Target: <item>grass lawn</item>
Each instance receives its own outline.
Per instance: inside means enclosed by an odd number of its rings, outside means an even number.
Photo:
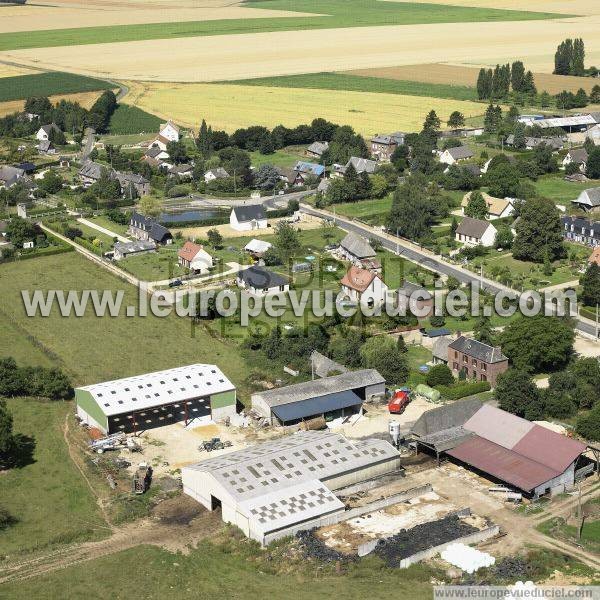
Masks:
[[[536,182],[532,182],[539,194],[544,197],[548,198],[558,204],[566,205],[568,212],[571,208],[571,200],[576,199],[583,190],[600,186],[600,181],[591,180],[583,183],[571,182],[564,180],[564,174],[546,175],[539,178]]]
[[[149,600],[206,600],[214,598],[237,600],[265,597],[281,600],[287,599],[308,600],[338,596],[350,600],[361,600],[374,594],[377,598],[393,600],[404,598],[415,600],[430,599],[432,591],[430,580],[435,573],[430,569],[419,564],[403,571],[400,578],[397,570],[381,568],[380,563],[367,559],[364,565],[351,566],[348,573],[334,575],[331,568],[307,562],[293,566],[293,573],[277,573],[262,552],[240,541],[238,552],[221,549],[208,543],[202,543],[187,555],[170,553],[153,546],[142,546],[29,580],[3,585],[5,596],[15,600],[35,598],[41,600],[56,598],[56,590],[62,590],[62,597],[83,598],[92,595],[104,598],[122,598],[135,597],[143,589],[143,597]]]
[[[107,217],[103,215],[97,215],[99,216],[86,217],[86,219],[98,225],[116,233],[122,235],[127,236],[128,225],[122,225],[114,222]]]
[[[119,262],[118,266],[131,273],[136,277],[143,281],[155,281],[182,276],[186,273],[185,268],[179,267],[177,253],[182,244],[174,244],[172,245],[158,248],[157,252],[133,256],[127,258]]]
[[[57,72],[46,72],[2,78],[0,89],[0,102],[24,99],[37,96],[48,96],[60,94],[68,94],[111,89],[115,87],[114,84],[94,78],[69,73]]]
[[[13,557],[20,552],[27,552],[53,545],[103,537],[106,533],[95,499],[69,456],[63,437],[62,429],[67,413],[73,409],[71,402],[44,402],[29,398],[8,399],[8,406],[13,416],[15,432],[33,438],[35,442],[34,457],[21,467],[9,470],[0,476],[0,503],[18,522],[0,533],[0,562],[3,555]]]
[[[475,89],[467,86],[458,86],[426,83],[411,81],[404,81],[379,77],[361,76],[343,73],[328,72],[237,80],[230,83],[274,87],[320,89],[372,92],[398,94],[416,96],[477,101],[478,97]]]
[[[356,202],[332,205],[328,207],[328,210],[334,211],[338,214],[348,217],[356,218],[371,225],[383,225],[390,211],[392,202],[391,194],[380,199],[364,200]]]
[[[79,222],[75,220],[68,222],[70,227],[76,228],[81,230],[83,234],[84,238],[98,239],[102,244],[101,248],[105,251],[109,251],[113,246],[114,242],[113,237],[105,234],[93,228]]]
[[[522,20],[534,20],[567,17],[549,13],[464,7],[434,4],[382,2],[371,0],[261,0],[246,2],[245,7],[312,13],[316,16],[278,17],[255,19],[226,19],[209,21],[153,23],[135,25],[108,26],[9,33],[0,34],[0,50],[7,50],[159,39],[216,35],[325,29],[331,28],[402,25],[426,23],[496,22]]]
[[[275,151],[274,153],[265,155],[257,151],[250,152],[251,161],[253,166],[257,168],[265,164],[268,164],[276,167],[285,168],[291,168],[300,160],[310,161],[311,159],[306,157],[303,153],[305,146],[291,146]]]
[[[33,344],[50,349],[72,377],[75,385],[83,385],[197,362],[218,363],[236,384],[242,384],[250,368],[242,358],[237,347],[232,342],[212,338],[202,326],[192,329],[189,319],[174,315],[164,318],[149,316],[126,317],[124,306],[139,306],[138,294],[135,288],[119,280],[76,253],[70,253],[56,256],[0,265],[0,294],[3,300],[0,316],[0,332],[8,324],[18,328],[19,332]],[[90,305],[83,317],[62,318],[55,306],[48,318],[26,316],[21,298],[21,290],[124,290],[122,315],[115,317],[96,317]]]
[[[411,371],[418,371],[419,367],[423,365],[432,360],[432,351],[420,345],[410,344],[406,347],[408,347],[407,357],[408,359],[408,364]]]

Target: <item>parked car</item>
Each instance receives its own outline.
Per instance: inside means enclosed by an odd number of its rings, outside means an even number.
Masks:
[[[178,287],[184,284],[183,283],[182,280],[178,279],[176,279],[168,283],[170,288],[177,287]]]

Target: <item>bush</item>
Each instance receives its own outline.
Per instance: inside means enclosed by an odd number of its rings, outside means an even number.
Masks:
[[[9,357],[0,360],[0,396],[8,397],[29,395],[45,397],[54,400],[67,399],[74,395],[70,380],[63,372],[56,368],[30,367],[18,367],[16,361]]]
[[[488,391],[491,389],[489,382],[469,382],[465,381],[451,386],[442,385],[435,387],[442,395],[446,400],[457,400],[472,395]]]
[[[431,387],[440,386],[438,385],[448,386],[454,383],[454,378],[451,371],[447,365],[443,364],[439,364],[432,367],[429,371],[427,375],[427,384]]]

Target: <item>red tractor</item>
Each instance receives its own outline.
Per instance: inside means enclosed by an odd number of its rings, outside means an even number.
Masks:
[[[409,403],[411,399],[411,393],[409,388],[400,388],[395,390],[388,404],[388,409],[390,414],[402,414]]]

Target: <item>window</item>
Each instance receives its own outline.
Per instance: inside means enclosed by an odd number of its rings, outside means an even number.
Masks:
[[[472,359],[472,365],[476,367],[477,365],[477,361],[476,359]]]
[[[463,363],[467,364],[468,362],[468,358],[465,354],[463,357]]]
[[[481,368],[483,371],[487,371],[487,367],[486,363],[481,362],[483,363],[481,363]]]
[[[458,353],[456,350],[454,353],[454,357],[457,358],[458,358]]]
[[[480,377],[481,379],[481,381],[487,381],[487,379],[486,375],[482,373]]]

